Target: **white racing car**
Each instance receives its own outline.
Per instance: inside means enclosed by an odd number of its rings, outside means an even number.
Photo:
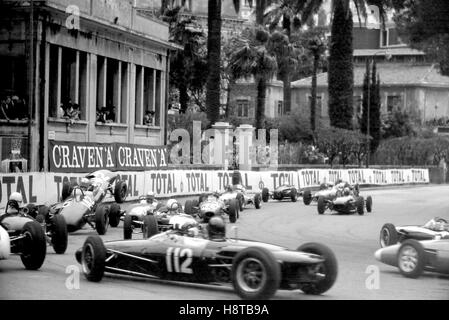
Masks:
[[[225,192],[221,193],[219,199],[229,204],[232,199],[237,199],[239,204],[239,210],[242,211],[249,206],[253,206],[257,209],[260,209],[261,207],[262,198],[260,192],[248,192],[246,188],[240,184],[231,186],[227,186]]]
[[[0,260],[4,260],[8,259],[11,252],[10,244],[10,240],[8,232],[1,226],[0,227]]]

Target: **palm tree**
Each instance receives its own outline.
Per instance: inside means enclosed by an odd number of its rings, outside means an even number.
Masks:
[[[264,128],[265,104],[267,81],[273,78],[277,70],[277,65],[276,58],[267,50],[267,46],[272,46],[270,35],[264,28],[260,27],[246,29],[242,34],[239,46],[234,52],[231,57],[229,64],[230,69],[232,74],[235,79],[244,78],[249,78],[253,77],[256,83],[257,87],[256,118],[255,124],[257,128]]]

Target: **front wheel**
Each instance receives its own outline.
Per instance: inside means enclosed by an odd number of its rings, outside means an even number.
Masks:
[[[357,213],[360,215],[364,215],[364,207],[365,203],[364,202],[364,198],[360,196],[356,200],[356,205]]]
[[[258,247],[249,247],[238,253],[234,259],[231,271],[231,276],[234,289],[239,296],[243,299],[260,300],[270,299],[275,293],[279,287],[281,278],[281,273],[280,266],[271,252],[264,248]]]
[[[262,191],[262,201],[264,202],[268,202],[269,198],[269,192],[268,188],[263,188]]]
[[[114,190],[114,198],[117,203],[123,203],[125,200],[127,196],[127,185],[125,181],[122,181],[120,180],[116,182]]]
[[[336,280],[338,272],[338,265],[337,260],[334,254],[331,249],[324,245],[317,243],[307,243],[300,246],[297,250],[303,252],[319,255],[324,259],[324,262],[320,263],[314,270],[315,273],[320,275],[320,277],[316,282],[312,282],[301,284],[300,289],[306,294],[318,295],[323,293],[327,291],[332,287]]]
[[[244,196],[242,194],[238,194],[236,198],[238,202],[239,206],[239,210],[242,211],[244,210],[244,201],[245,203]]]
[[[103,235],[106,234],[108,226],[109,220],[109,213],[106,206],[102,205],[101,205],[96,208],[95,215],[95,226],[96,230],[99,235]]]
[[[417,278],[422,275],[426,263],[425,258],[425,253],[424,248],[420,242],[416,240],[410,239],[403,242],[398,251],[397,258],[397,264],[400,271],[403,276],[410,278]]]
[[[366,200],[366,209],[368,213],[371,213],[372,211],[372,204],[373,206],[372,197],[370,196],[368,196]]]
[[[232,199],[229,205],[228,209],[229,219],[230,223],[235,223],[237,220],[239,213],[239,204],[237,199]]]
[[[144,239],[150,238],[151,237],[159,233],[158,224],[157,220],[156,220],[155,216],[151,215],[148,215],[144,217],[143,222],[143,235]]]
[[[64,254],[67,248],[68,240],[68,234],[67,225],[64,217],[59,214],[55,214],[52,219],[50,228],[51,234],[51,243],[55,253],[60,254]]]
[[[254,200],[254,204],[256,209],[260,209],[261,207],[261,196],[260,194],[256,194]]]
[[[298,193],[296,188],[292,188],[291,193],[291,198],[292,202],[296,202],[297,200],[297,195]]]
[[[116,203],[114,203],[110,205],[109,214],[109,223],[111,227],[115,228],[119,225],[120,221],[121,208],[119,207],[121,206]]]
[[[40,268],[45,260],[47,243],[46,245],[46,236],[42,227],[37,221],[30,221],[25,224],[23,228],[22,235],[25,237],[21,240],[23,241],[23,249],[21,255],[21,259],[26,269],[31,270],[36,270]]]
[[[87,280],[95,282],[99,282],[102,278],[104,274],[105,268],[106,253],[106,249],[103,242],[101,238],[97,236],[89,236],[86,240],[83,246],[81,256],[81,261],[83,272]]]
[[[380,232],[380,244],[381,248],[393,245],[397,243],[399,238],[398,233],[394,225],[390,223],[388,223],[383,225]]]
[[[133,220],[131,215],[127,214],[124,218],[123,231],[125,241],[126,240],[132,239],[133,227]]]
[[[326,209],[326,205],[324,197],[319,197],[318,199],[317,206],[318,214],[324,214],[324,213]]]
[[[312,201],[312,195],[310,190],[305,190],[303,194],[303,203],[308,206]]]

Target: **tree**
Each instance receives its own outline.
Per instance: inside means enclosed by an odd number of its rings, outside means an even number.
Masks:
[[[232,55],[229,64],[232,74],[235,79],[242,78],[249,78],[253,77],[257,85],[256,118],[256,128],[264,128],[265,99],[266,97],[266,86],[267,80],[271,79],[275,74],[277,70],[277,64],[276,59],[267,49],[267,44],[269,47],[270,35],[263,27],[248,28],[242,32],[238,47]]]
[[[393,5],[398,11],[395,16],[394,19],[401,33],[412,46],[417,49],[423,50],[433,58],[437,59],[440,63],[440,70],[443,75],[449,76],[449,26],[448,22],[449,10],[449,2],[446,0],[437,0],[427,1],[421,0],[405,1],[393,0]]]
[[[329,101],[329,116],[331,126],[352,130],[353,108],[353,84],[354,80],[353,69],[353,62],[352,31],[353,25],[352,14],[349,8],[345,8],[345,0],[336,0],[335,8],[332,26],[329,61],[328,79]]]

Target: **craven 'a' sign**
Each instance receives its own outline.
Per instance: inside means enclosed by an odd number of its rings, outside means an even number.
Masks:
[[[49,168],[51,172],[81,172],[83,173],[101,169],[107,169],[113,171],[139,171],[159,169],[167,166],[167,151],[165,146],[148,146],[117,143],[103,144],[97,143],[84,143],[61,141],[49,141]]]

